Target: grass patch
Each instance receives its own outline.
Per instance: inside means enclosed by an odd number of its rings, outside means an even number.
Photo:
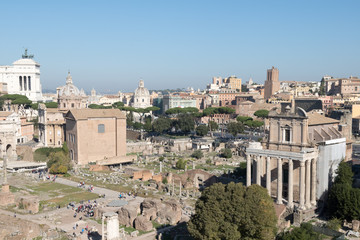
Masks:
[[[16,192],[18,192],[23,189],[19,188],[16,188],[18,187],[12,186],[10,184],[10,192],[15,193]]]
[[[124,231],[128,233],[129,235],[133,232],[136,231],[136,229],[132,227],[127,227],[124,225],[119,225],[120,230],[122,228],[124,228]],[[139,232],[138,236],[142,235],[143,234],[151,232],[152,231],[147,231],[137,230]]]
[[[47,200],[43,201],[43,204],[48,206],[51,207],[55,207],[60,205],[60,207],[66,207],[69,202],[73,202],[78,203],[81,201],[85,201],[92,200],[98,198],[98,194],[93,193],[89,192],[81,192],[77,193],[74,193],[60,197]]]
[[[78,188],[65,185],[54,182],[42,182],[44,183],[40,183],[34,186],[26,186],[27,188],[32,190],[31,194],[36,195],[43,193],[48,193],[50,197],[55,197],[61,195],[79,192],[82,191],[82,190]]]

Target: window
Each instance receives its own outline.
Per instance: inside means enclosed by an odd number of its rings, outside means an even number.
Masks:
[[[290,129],[285,129],[285,140],[286,142],[290,142]]]
[[[57,133],[58,136],[62,135],[61,134],[60,130],[58,130]]]
[[[71,107],[74,108],[74,103],[73,104],[72,102]]]
[[[105,128],[104,124],[99,124],[98,127],[98,133],[104,133],[105,132]]]
[[[63,103],[63,107],[65,108],[66,107],[66,103]]]

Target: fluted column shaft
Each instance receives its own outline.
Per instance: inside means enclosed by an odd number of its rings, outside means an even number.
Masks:
[[[276,203],[278,204],[282,204],[282,189],[283,185],[282,178],[282,159],[280,158],[278,158],[277,161],[278,174],[277,185],[277,199]]]
[[[306,161],[306,199],[306,203],[305,201],[306,208],[311,208],[310,196],[311,192],[311,159],[310,159]]]
[[[246,182],[246,186],[250,186],[251,184],[251,157],[248,153],[246,156],[247,164],[247,169]]]
[[[289,163],[288,182],[288,207],[292,208],[293,206],[293,160],[291,159],[289,159]]]
[[[315,157],[312,161],[312,176],[311,181],[312,179],[311,198],[311,204],[315,206],[316,206],[316,198],[317,182],[317,160]]]
[[[299,182],[300,188],[300,203],[299,208],[301,209],[305,209],[305,163],[304,161],[300,161],[300,184]]]
[[[257,156],[256,169],[257,170],[256,173],[256,184],[260,185],[261,187],[261,156]]]
[[[267,157],[266,160],[266,187],[270,196],[271,196],[271,168],[270,157]]]

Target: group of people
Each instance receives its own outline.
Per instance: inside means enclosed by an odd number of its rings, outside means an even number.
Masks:
[[[121,192],[119,194],[119,199],[126,199],[126,196],[130,196],[129,197],[133,196],[133,198],[136,198],[137,194],[138,193],[132,194],[132,192],[125,193]]]
[[[82,213],[84,214],[84,218],[85,217],[93,217],[94,215],[94,211],[98,204],[96,200],[95,199],[92,203],[89,199],[87,203],[80,203],[80,205],[76,207],[77,206],[73,203],[69,203],[67,208],[71,208],[70,207],[74,210],[74,214],[73,217],[75,218]],[[94,229],[88,227],[88,225],[87,224],[85,228],[81,228],[80,233],[80,234],[84,234],[86,231],[88,236],[92,236],[91,235],[94,231]],[[73,228],[74,230],[78,229],[79,226],[78,223],[76,223]],[[80,215],[79,220],[83,220],[83,216],[81,216]],[[74,232],[73,231],[73,236],[76,237],[76,233]]]

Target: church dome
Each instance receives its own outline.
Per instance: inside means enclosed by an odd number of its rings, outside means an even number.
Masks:
[[[61,87],[60,88],[59,93],[59,97],[64,96],[69,96],[73,95],[78,96],[85,96],[85,93],[82,91],[81,91],[73,84],[71,74],[70,76],[70,71],[66,79],[66,85]]]
[[[136,89],[134,93],[135,97],[146,97],[150,96],[148,89],[144,87],[144,81],[142,80],[140,80],[138,88]]]

